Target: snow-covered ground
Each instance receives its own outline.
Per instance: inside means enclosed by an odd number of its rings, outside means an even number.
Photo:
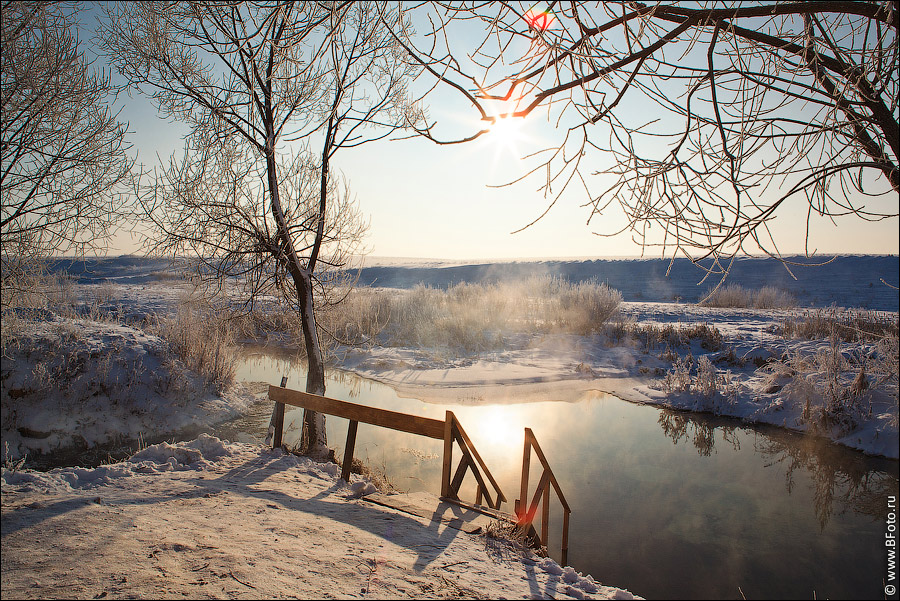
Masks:
[[[630,598],[630,593],[600,586],[554,563],[515,553],[484,537],[426,528],[427,522],[368,506],[357,498],[365,486],[350,488],[337,480],[335,468],[260,448],[202,437],[191,442],[149,447],[126,462],[93,468],[64,468],[45,473],[14,469],[18,457],[74,444],[84,446],[140,437],[146,440],[204,428],[245,411],[255,397],[245,386],[218,394],[169,357],[162,340],[135,326],[39,313],[14,316],[23,323],[16,344],[5,344],[2,369],[3,511],[3,592],[16,597],[123,595],[149,596],[458,597],[561,597]],[[854,410],[825,425],[809,416],[824,405],[830,341],[783,337],[779,332],[784,319],[802,317],[803,310],[714,309],[657,300],[622,303],[622,335],[522,334],[509,336],[502,350],[460,353],[459,349],[371,346],[334,349],[333,365],[394,386],[400,394],[428,401],[505,402],[576,400],[589,391],[602,390],[628,400],[712,413],[799,430],[809,430],[869,454],[898,458],[897,386],[874,371],[890,350],[869,342],[845,343],[840,346],[835,399],[849,402]],[[105,282],[102,270],[75,287],[79,297],[99,299],[119,317],[136,320],[150,313],[172,313],[183,285],[176,279],[160,278],[158,266],[138,264],[139,276],[124,269]],[[634,333],[665,330],[695,333],[682,346],[648,342]],[[860,361],[868,365],[864,387],[853,387]]]
[[[339,479],[338,467],[252,445],[228,443],[203,434],[192,442],[149,446],[126,461],[93,469],[67,468],[45,472],[2,472],[2,589],[4,598],[377,598],[381,599],[418,598],[525,598],[633,599],[632,593],[602,584],[550,559],[541,558],[502,537],[491,536],[489,529],[474,533],[365,501],[362,497],[373,488],[353,474],[350,485]]]

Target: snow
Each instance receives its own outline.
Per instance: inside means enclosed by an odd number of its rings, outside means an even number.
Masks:
[[[211,389],[167,355],[162,339],[121,323],[65,318],[44,311],[20,317],[27,325],[20,344],[7,346],[2,365],[2,433],[5,466],[2,470],[3,597],[188,596],[391,598],[634,598],[630,592],[606,586],[567,567],[517,550],[512,544],[460,531],[365,501],[375,484],[352,475],[350,483],[341,482],[337,465],[317,463],[263,447],[224,441],[196,432],[245,412],[255,399],[251,389],[240,385],[222,394]],[[804,310],[711,309],[665,299],[633,300],[622,305],[623,320],[636,325],[715,325],[727,343],[720,349],[704,348],[697,339],[668,358],[629,339],[613,342],[605,335],[525,334],[510,337],[502,350],[467,354],[440,348],[338,347],[332,365],[393,386],[402,395],[435,402],[512,403],[554,400],[572,402],[602,390],[629,401],[718,414],[803,431],[811,429],[803,414],[810,390],[799,380],[756,365],[827,350],[828,341],[786,339],[775,333],[783,320]],[[180,293],[177,281],[153,279],[159,264],[125,263],[111,259],[80,275],[79,292],[92,292],[108,273],[106,288],[119,315],[130,319],[172,311]],[[815,433],[868,454],[899,458],[896,391],[872,386],[859,397],[870,410],[852,429],[815,429]],[[191,441],[150,445],[123,461],[94,468],[70,467],[41,472],[13,467],[23,455],[132,439],[161,440],[167,438]],[[665,389],[666,374],[689,353],[695,363],[692,386],[700,385],[696,366],[701,360],[717,369],[710,394]],[[877,352],[872,343],[845,344],[843,353],[870,356]],[[65,390],[47,394],[61,374],[70,375]],[[391,259],[380,266],[398,272],[411,268]],[[436,261],[421,261],[416,269],[445,269]],[[866,273],[859,277],[877,280],[878,274]],[[855,373],[841,374],[848,385]]]
[[[363,497],[375,491],[372,483],[352,475],[349,485],[338,477],[338,467],[255,445],[225,442],[204,434],[193,441],[149,446],[123,462],[96,468],[59,468],[46,472],[2,470],[3,569],[2,584],[4,598],[197,597],[280,598],[526,598],[633,599],[631,592],[599,584],[592,578],[485,532],[470,534],[445,524],[364,501]]]
[[[169,354],[163,340],[138,328],[117,323],[59,317],[46,310],[38,320],[28,321],[24,333],[7,348],[3,361],[3,427],[4,459],[17,459],[28,453],[44,453],[73,446],[92,447],[125,439],[151,438],[185,432],[198,432],[210,424],[241,415],[252,400],[240,386],[221,394],[211,390]]]

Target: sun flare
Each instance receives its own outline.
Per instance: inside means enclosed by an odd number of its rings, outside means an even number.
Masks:
[[[507,153],[511,154],[517,158],[519,157],[519,144],[527,140],[523,127],[523,119],[512,117],[497,117],[495,121],[490,126],[487,139],[497,148],[498,152]]]

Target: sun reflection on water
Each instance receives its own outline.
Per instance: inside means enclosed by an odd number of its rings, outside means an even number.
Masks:
[[[513,406],[496,405],[494,406],[480,408],[477,419],[466,420],[466,426],[473,430],[472,437],[496,450],[501,449],[505,450],[522,449],[525,424],[519,407]]]

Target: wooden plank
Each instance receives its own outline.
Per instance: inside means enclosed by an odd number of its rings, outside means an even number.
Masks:
[[[294,390],[269,385],[269,398],[274,401],[304,408],[310,410],[387,428],[438,439],[444,439],[444,421],[401,413],[347,402]]]
[[[466,446],[468,447],[478,464],[482,469],[496,491],[501,502],[507,501],[507,500],[499,485],[489,470],[475,447],[461,426],[458,421],[456,421],[457,431],[464,441]]]
[[[453,499],[441,497],[441,501],[448,502],[466,509],[472,510],[493,518],[494,519],[504,521],[510,524],[515,524],[516,522],[515,517],[503,511],[480,505],[476,505],[457,499]]]
[[[492,512],[486,508],[478,507],[453,499],[442,498],[433,500],[439,503],[426,506],[420,504],[421,500],[406,494],[385,495],[380,493],[375,493],[361,498],[361,500],[398,510],[408,514],[438,522],[470,534],[474,534],[486,531],[495,520],[502,520],[508,523],[513,523],[510,516],[497,512]]]
[[[349,483],[350,474],[351,470],[358,426],[358,422],[354,420],[350,420],[346,442],[341,477],[344,481]]]

